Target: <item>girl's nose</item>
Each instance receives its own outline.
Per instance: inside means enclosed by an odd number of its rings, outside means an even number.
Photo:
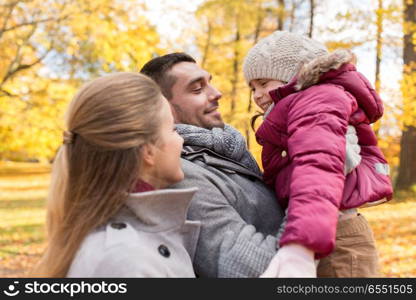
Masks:
[[[257,105],[258,104],[259,104],[260,101],[262,97],[262,93],[259,92],[261,91],[255,90],[253,93],[253,98]]]

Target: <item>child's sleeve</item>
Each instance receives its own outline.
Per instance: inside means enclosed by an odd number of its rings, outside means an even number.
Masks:
[[[293,166],[293,171],[291,177],[287,224],[279,246],[291,243],[299,243],[309,248],[316,253],[317,258],[325,256],[333,250],[335,243],[335,238],[339,207],[341,202],[345,179],[344,166],[346,151],[346,140],[345,135],[347,131],[348,119],[351,109],[351,100],[346,96],[342,95],[336,87],[326,87],[325,92],[319,86],[316,93],[308,93],[308,97],[300,93],[299,98],[292,101],[288,111],[288,150]]]

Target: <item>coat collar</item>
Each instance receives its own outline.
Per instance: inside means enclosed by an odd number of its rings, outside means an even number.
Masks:
[[[333,84],[341,86],[348,92],[354,96],[359,106],[364,112],[370,123],[377,121],[383,115],[383,106],[382,101],[369,82],[362,74],[356,71],[356,67],[352,64],[346,63],[337,68],[329,71],[320,75],[315,84],[319,84],[324,83],[329,84]],[[282,99],[299,91],[299,84],[298,79],[296,76],[287,84],[269,92],[272,99],[275,104]]]
[[[188,188],[186,189],[165,189],[136,193],[131,193],[128,198],[125,205],[135,216],[139,221],[140,230],[152,232],[161,231],[181,227],[186,221],[186,215],[191,200],[198,188]]]
[[[280,100],[284,98],[293,93],[297,92],[296,87],[297,82],[297,78],[295,76],[289,83],[276,89],[269,92],[269,94],[275,104]]]
[[[299,91],[298,82],[298,77],[294,77],[289,83],[276,89],[269,92],[272,99],[275,103],[291,94]],[[347,72],[356,72],[355,66],[351,64],[344,64],[337,69],[329,71],[321,75],[316,83],[320,83],[329,82],[333,79],[338,77],[341,74]]]

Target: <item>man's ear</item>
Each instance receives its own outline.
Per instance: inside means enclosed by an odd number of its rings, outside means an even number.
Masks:
[[[177,109],[181,110],[180,109],[177,105],[171,103],[173,102],[169,101],[168,101],[171,111],[174,121],[175,124],[181,122],[178,122],[178,118]]]
[[[156,154],[155,156],[156,150],[156,146],[151,143],[147,143],[142,146],[141,151],[142,162],[148,166],[154,166],[156,162]]]

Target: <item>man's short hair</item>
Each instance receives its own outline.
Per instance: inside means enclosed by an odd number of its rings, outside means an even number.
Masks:
[[[145,64],[142,68],[140,72],[148,76],[154,80],[160,87],[163,94],[167,99],[171,99],[173,95],[171,89],[175,82],[176,82],[176,78],[173,76],[168,74],[172,67],[178,63],[183,62],[187,62],[196,63],[195,59],[189,55],[185,53],[172,53],[163,56],[157,57],[151,60]]]

